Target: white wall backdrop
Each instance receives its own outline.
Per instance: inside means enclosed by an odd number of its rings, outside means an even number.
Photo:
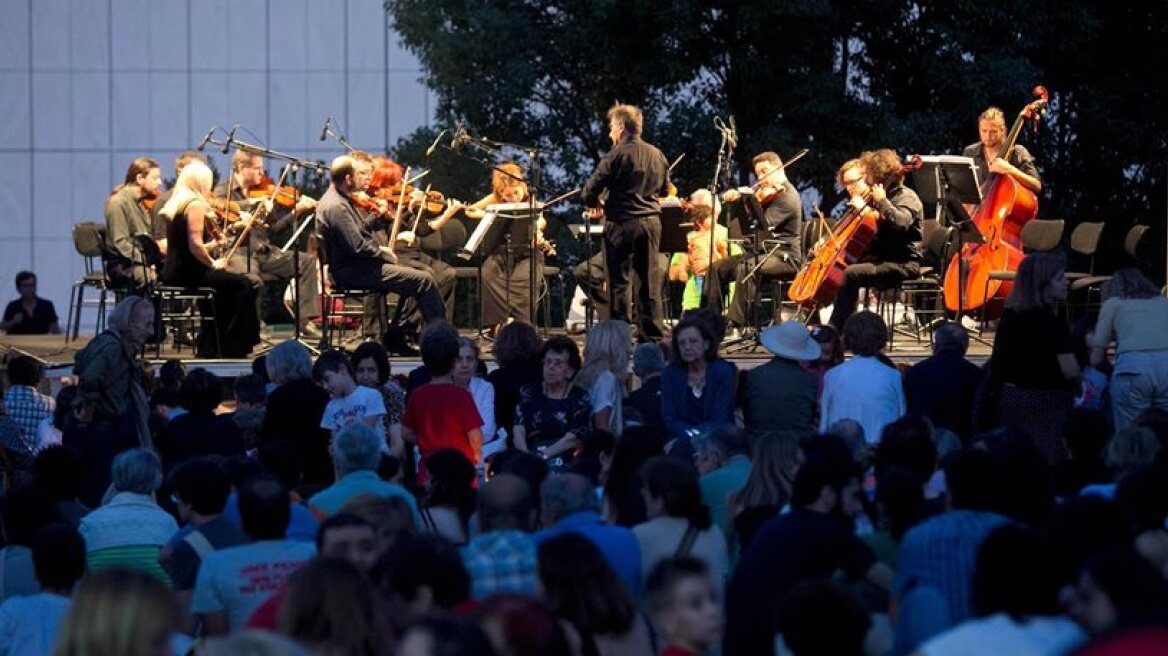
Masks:
[[[161,161],[164,178],[173,178],[173,160],[180,151],[192,147],[211,126],[241,125],[237,138],[310,159],[326,160],[341,150],[334,141],[318,141],[324,117],[335,117],[354,146],[379,151],[432,119],[433,97],[418,81],[421,75],[417,61],[398,44],[379,0],[0,0],[0,302],[16,297],[12,282],[16,271],[27,268],[38,273],[41,295],[53,301],[64,321],[71,283],[82,274],[82,261],[73,249],[69,226],[83,220],[102,220],[102,203],[134,157],[149,156]],[[227,157],[208,147],[220,173],[229,169]],[[88,317],[82,331],[93,330]]]

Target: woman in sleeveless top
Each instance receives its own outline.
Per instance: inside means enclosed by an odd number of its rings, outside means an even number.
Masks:
[[[217,325],[205,320],[199,334],[197,353],[199,357],[220,357],[237,358],[246,357],[259,341],[259,323],[251,284],[245,276],[225,271],[226,258],[212,258],[207,248],[215,244],[208,240],[206,221],[210,208],[207,200],[211,195],[212,175],[210,169],[200,162],[193,162],[185,167],[177,180],[173,194],[160,213],[168,222],[168,254],[162,277],[165,284],[186,287],[210,287],[216,290]],[[222,351],[217,348],[215,332],[217,327]],[[201,307],[205,318],[210,308]]]

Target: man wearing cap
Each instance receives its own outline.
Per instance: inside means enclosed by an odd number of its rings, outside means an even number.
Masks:
[[[799,363],[818,359],[821,347],[814,341],[803,323],[796,321],[785,321],[781,325],[765,328],[760,337],[761,345],[774,356],[770,361],[745,373],[741,394],[745,427],[753,441],[768,434],[783,432],[813,433],[816,427],[817,383],[815,376],[802,367]]]
[[[633,356],[633,372],[641,382],[640,387],[629,395],[625,402],[626,406],[636,408],[640,417],[642,426],[658,429],[664,433],[664,423],[662,418],[661,381],[661,373],[666,365],[664,353],[658,344],[650,343],[642,343],[636,349]]]

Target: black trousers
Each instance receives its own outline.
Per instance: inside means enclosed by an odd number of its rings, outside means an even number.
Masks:
[[[737,256],[719,262],[713,271],[720,287],[712,287],[710,294],[731,282],[738,282],[737,292],[733,303],[727,313],[727,318],[737,326],[751,326],[757,321],[753,311],[757,304],[757,293],[759,286],[775,279],[791,279],[799,272],[800,264],[778,252],[770,256],[757,258],[745,255]],[[720,305],[711,302],[711,306],[720,311]],[[746,279],[753,270],[754,275]],[[776,305],[782,299],[776,299]]]
[[[370,261],[353,267],[332,270],[332,275],[337,284],[342,287],[394,293],[405,298],[414,298],[425,322],[445,317],[444,303],[435,280],[430,273],[403,266],[382,262]]]
[[[604,225],[604,252],[609,284],[608,295],[610,318],[630,322],[625,303],[621,302],[629,291],[630,284],[629,273],[633,278],[633,308],[636,318],[634,324],[638,329],[640,341],[660,341],[665,331],[662,315],[661,291],[664,280],[664,272],[658,255],[661,233],[660,216],[650,216],[618,222],[610,221]],[[625,268],[626,263],[631,263],[631,271]]]
[[[498,251],[486,258],[481,269],[482,298],[481,303],[482,322],[486,327],[505,323],[510,316],[531,322],[533,318],[530,314],[531,286],[531,259],[524,254],[521,258],[517,253],[513,258],[509,272],[504,247],[500,247]],[[544,276],[544,256],[541,252],[536,254],[535,269],[537,295]],[[524,253],[531,249],[523,248]]]
[[[897,286],[903,281],[919,277],[920,273],[920,265],[916,262],[907,262],[903,263],[871,261],[852,264],[845,271],[843,284],[834,302],[834,307],[830,321],[832,325],[842,332],[844,323],[855,311],[860,287],[867,287],[884,290]]]

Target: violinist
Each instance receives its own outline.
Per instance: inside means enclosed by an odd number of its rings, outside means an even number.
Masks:
[[[217,357],[236,358],[247,357],[258,342],[260,329],[252,285],[245,276],[226,271],[227,262],[222,258],[213,258],[207,249],[210,243],[207,219],[210,209],[212,174],[207,165],[195,160],[186,165],[176,181],[172,195],[159,212],[169,222],[168,237],[169,251],[162,278],[168,284],[186,287],[210,287],[216,290],[217,321],[203,321],[197,341],[197,356],[202,357]]]
[[[802,240],[801,235],[803,212],[800,194],[787,178],[782,160],[776,152],[766,151],[755,156],[751,161],[757,181],[753,189],[733,190],[723,195],[728,203],[738,200],[745,193],[753,193],[763,209],[763,223],[754,226],[757,252],[766,256],[756,263],[753,258],[744,257],[729,261],[717,270],[722,281],[731,276],[738,280],[744,280],[749,271],[759,265],[755,277],[743,282],[727,315],[732,328],[740,328],[749,324],[749,304],[753,301],[758,288],[756,278],[761,275],[764,280],[793,278],[802,265]],[[743,216],[744,212],[738,211],[737,216]]]
[[[669,280],[686,283],[682,300],[682,309],[687,310],[700,308],[703,289],[712,266],[716,269],[718,264],[730,258],[731,249],[727,227],[715,223],[714,218],[720,209],[720,203],[715,200],[709,190],[702,188],[691,193],[685,215],[687,222],[692,223],[693,229],[687,233],[687,252],[673,254],[669,268]],[[711,240],[711,229],[715,237]],[[714,249],[711,255],[711,242]]]
[[[172,194],[174,189],[169,189],[161,194],[155,201],[151,210],[152,235],[158,245],[161,252],[165,257],[168,247],[167,234],[169,223],[161,214],[161,210]],[[199,161],[206,164],[206,159],[202,152],[191,150],[182,153],[175,159],[175,180],[180,175],[183,168],[192,161]]]
[[[859,159],[849,160],[838,171],[838,180],[849,196],[848,211],[862,211],[874,208],[879,214],[876,233],[862,258],[845,269],[843,283],[836,297],[830,323],[841,331],[845,322],[855,311],[860,288],[891,289],[906,280],[919,277],[921,254],[916,244],[922,239],[921,226],[923,204],[915,192],[904,185],[901,160],[891,148],[863,153]]]
[[[1041,192],[1042,183],[1033,157],[1023,145],[1015,145],[1007,155],[1001,152],[1007,131],[1005,119],[1002,110],[996,107],[989,107],[978,117],[979,141],[966,147],[961,155],[974,159],[980,181],[985,182],[991,172],[1011,176],[1021,185],[1037,195]]]
[[[145,256],[133,241],[136,234],[151,234],[151,220],[140,202],[143,197],[157,197],[161,188],[161,175],[159,162],[149,158],[137,158],[129,165],[123,183],[114,189],[106,202],[104,210],[106,225],[106,270],[114,287],[128,287],[132,291],[136,291],[156,280],[156,274],[145,261]]]
[[[297,220],[315,208],[316,200],[301,195],[290,209],[268,200],[258,203],[251,202],[272,184],[265,177],[263,156],[239,148],[231,158],[231,176],[215,188],[215,196],[222,201],[251,207],[250,217],[230,216],[230,212],[220,212],[219,223],[234,244],[252,216],[261,220],[253,221],[241,246],[237,248],[228,263],[226,270],[245,275],[258,292],[267,280],[275,279],[281,283],[292,283],[296,270],[293,252],[280,250],[284,242],[292,236]],[[319,338],[320,332],[311,321],[320,315],[319,292],[319,269],[314,256],[302,250],[299,255],[298,301],[301,334]]]

